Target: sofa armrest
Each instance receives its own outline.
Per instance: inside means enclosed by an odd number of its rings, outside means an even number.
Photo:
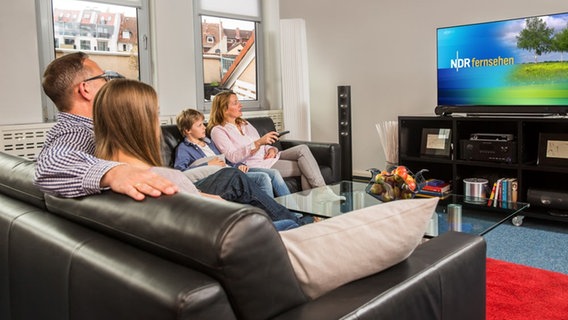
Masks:
[[[321,171],[327,184],[332,184],[341,181],[341,146],[337,143],[328,143],[294,140],[281,140],[280,142],[283,149],[287,149],[297,145],[303,144],[307,145],[314,156],[320,167],[320,168],[325,167],[329,168],[329,172]]]
[[[2,152],[0,152],[0,166],[3,170],[0,170],[0,193],[5,193],[20,200],[30,203],[39,208],[45,208],[44,194],[33,183],[35,168],[35,162],[19,157]]]
[[[421,245],[404,261],[388,269],[374,275],[349,283],[330,292],[315,300],[311,301],[274,318],[278,320],[339,319],[398,319],[402,320],[425,319],[464,319],[468,320],[485,319],[486,268],[486,243],[482,237],[464,233],[448,232]]]

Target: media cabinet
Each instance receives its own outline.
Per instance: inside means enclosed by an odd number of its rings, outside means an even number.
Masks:
[[[562,197],[553,201],[555,206],[559,204],[568,206],[568,156],[564,157],[568,152],[564,147],[568,145],[568,117],[517,117],[495,116],[398,116],[399,132],[399,163],[408,167],[412,170],[428,169],[427,178],[436,178],[450,181],[453,186],[453,193],[460,194],[464,193],[463,178],[484,178],[489,180],[489,189],[498,178],[516,178],[518,182],[518,201],[528,202],[527,192],[543,191]],[[460,141],[469,139],[477,133],[511,137],[516,145],[515,157],[507,160],[499,159],[483,160],[464,159],[464,150],[460,150]],[[524,212],[525,216],[558,221],[568,222],[568,210],[552,208],[533,201],[530,207]],[[424,148],[423,133],[438,132],[438,129],[444,129],[443,134],[449,133],[449,150],[443,150],[443,139],[434,145],[433,149]],[[548,150],[548,156],[542,145],[548,145],[547,139],[555,141],[560,140],[557,145],[561,150]]]

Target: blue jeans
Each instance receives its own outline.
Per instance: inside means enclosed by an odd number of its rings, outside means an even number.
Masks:
[[[273,195],[277,197],[280,196],[289,195],[290,193],[289,189],[279,171],[275,169],[263,168],[249,168],[249,172],[262,172],[267,174],[270,178],[274,191]]]
[[[252,172],[249,170],[246,174],[248,178],[264,192],[271,197],[275,197],[274,196],[273,188],[270,176],[267,173],[263,172]]]
[[[273,223],[277,231],[283,231],[293,229],[299,227],[299,224],[294,221],[289,219],[284,219],[286,220],[282,220],[274,221]]]
[[[248,204],[262,209],[268,214],[272,221],[285,220],[291,220],[300,225],[313,222],[313,220],[298,217],[254,185],[251,182],[243,172],[235,168],[226,167],[207,177],[196,182],[195,185],[201,192],[217,195],[226,200],[243,204]]]

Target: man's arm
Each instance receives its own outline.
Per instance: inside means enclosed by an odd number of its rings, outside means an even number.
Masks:
[[[44,147],[37,160],[35,175],[35,184],[44,192],[63,197],[76,197],[100,193],[103,190],[109,188],[116,192],[125,194],[137,200],[142,200],[145,195],[158,196],[163,193],[172,194],[177,192],[177,187],[168,180],[161,177],[151,171],[116,162],[102,160],[93,156],[94,150],[94,144],[91,133],[88,128],[76,128],[61,130],[48,138]]]
[[[101,186],[108,187],[115,192],[125,194],[136,200],[143,200],[145,195],[157,197],[163,194],[170,195],[174,194],[179,191],[177,186],[167,179],[153,172],[149,169],[145,169],[126,164],[112,167],[101,179]]]
[[[93,156],[94,150],[94,144],[91,140],[92,133],[87,128],[75,127],[55,130],[49,135],[37,160],[35,171],[35,184],[44,192],[63,197],[76,197],[94,194],[101,192],[101,180],[105,173],[120,163],[104,161]]]

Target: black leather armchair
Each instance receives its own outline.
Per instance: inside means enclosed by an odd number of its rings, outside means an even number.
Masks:
[[[274,146],[282,150],[301,144],[307,145],[318,163],[326,184],[332,184],[340,181],[341,173],[341,151],[339,143],[326,143],[284,139],[275,143]],[[182,139],[180,132],[175,125],[163,125],[162,130],[163,141],[162,148],[164,159],[164,163],[173,167],[173,160],[175,156],[175,148]],[[273,120],[269,117],[259,117],[257,118],[249,118],[247,119],[258,131],[261,136],[268,132],[276,130]],[[301,185],[300,177],[289,177],[284,179],[292,193],[302,190]]]

